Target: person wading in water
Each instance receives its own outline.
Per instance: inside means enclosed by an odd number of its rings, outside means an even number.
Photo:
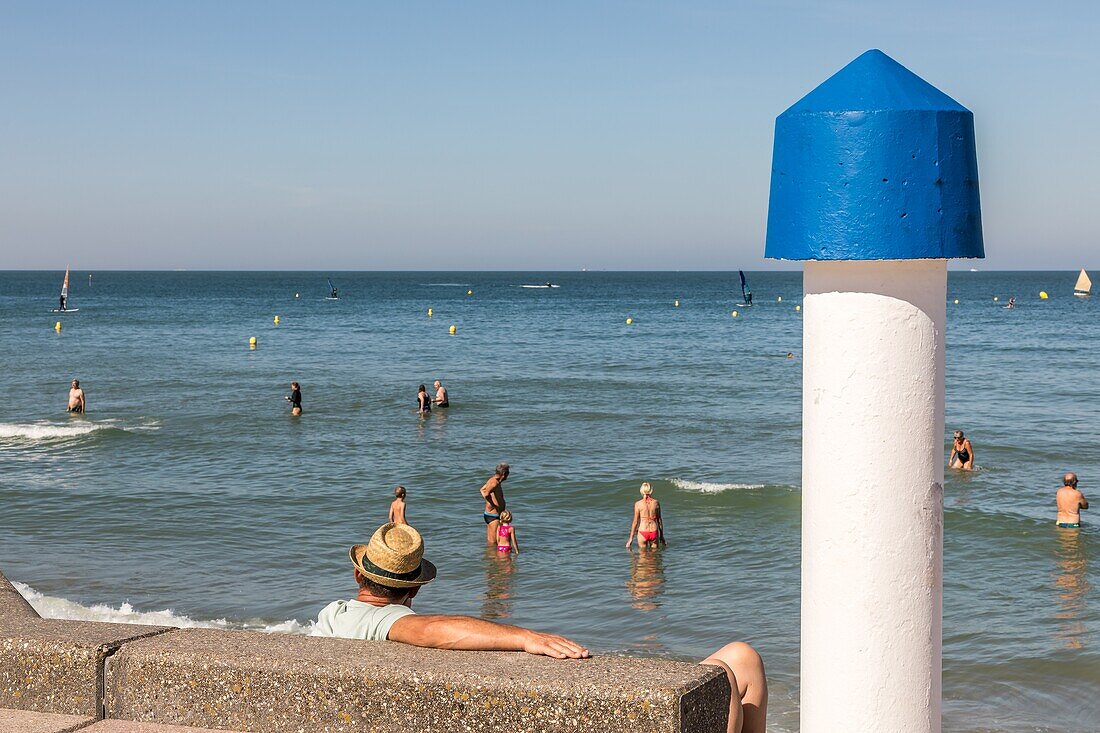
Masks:
[[[639,549],[656,549],[659,541],[662,546],[667,544],[664,535],[663,521],[659,502],[652,498],[652,488],[650,483],[645,482],[641,486],[639,491],[643,498],[635,502],[633,519],[626,548],[630,549],[636,536],[638,543]]]

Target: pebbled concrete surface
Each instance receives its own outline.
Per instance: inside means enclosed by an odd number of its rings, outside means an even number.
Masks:
[[[261,733],[371,731],[384,732],[505,730],[536,733],[598,729],[603,733],[619,731],[687,731],[703,733],[724,731],[729,689],[725,675],[711,667],[663,660],[603,656],[588,660],[560,661],[517,653],[458,652],[422,649],[398,644],[185,628],[171,634],[130,642],[106,662],[106,713],[109,718],[243,729]]]
[[[180,726],[117,720],[104,720],[81,730],[81,733],[246,733],[240,731],[232,732],[207,728],[179,727]]]
[[[38,614],[33,608],[4,576],[0,571],[0,619],[20,617],[27,618],[39,618]]]
[[[82,716],[74,716],[5,709],[0,709],[0,733],[67,733],[83,728],[93,722],[93,718]]]
[[[102,663],[104,659],[124,642],[170,630],[166,627],[50,620],[18,616],[0,618],[0,707],[74,715],[97,716]]]

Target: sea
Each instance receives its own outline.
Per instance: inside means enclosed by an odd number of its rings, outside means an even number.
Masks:
[[[409,521],[420,530],[440,576],[415,599],[421,612],[468,614],[564,634],[600,653],[695,660],[735,638],[752,642],[765,658],[771,686],[770,730],[793,733],[798,724],[802,299],[799,272],[747,272],[755,305],[743,308],[737,272],[72,272],[68,314],[55,314],[62,272],[0,272],[0,567],[44,616],[307,634],[320,608],[357,591],[346,552],[385,521],[395,485],[407,487]],[[1054,495],[1064,471],[1077,471],[1086,496],[1100,483],[1100,298],[1074,298],[1075,272],[958,272],[948,275],[946,458],[952,429],[963,429],[975,447],[977,471],[948,471],[945,486],[944,731],[1082,733],[1100,728],[1100,523],[1071,532],[1054,527]],[[513,467],[506,489],[522,552],[512,559],[487,550],[479,489],[501,460]],[[668,548],[660,552],[626,551],[632,506],[642,481],[651,482],[666,519]],[[415,412],[417,387],[438,379],[449,389],[452,406],[423,418]],[[66,415],[66,394],[74,377],[87,389],[87,415]],[[292,418],[286,401],[292,379],[301,383],[304,415]],[[326,300],[330,278],[341,297]]]

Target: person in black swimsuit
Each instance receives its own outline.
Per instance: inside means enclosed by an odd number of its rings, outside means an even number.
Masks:
[[[285,398],[292,406],[292,415],[297,416],[302,414],[301,400],[302,401],[300,386],[298,382],[295,381],[291,383],[292,392],[290,396],[286,396]]]
[[[949,462],[949,467],[965,470],[973,470],[974,453],[972,445],[970,440],[966,438],[961,430],[954,431],[954,439],[953,448]]]
[[[427,392],[425,384],[419,385],[417,398],[418,404],[418,411],[421,415],[425,415],[431,412],[432,401]]]

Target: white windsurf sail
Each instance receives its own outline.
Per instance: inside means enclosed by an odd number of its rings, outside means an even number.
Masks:
[[[1074,291],[1075,295],[1090,295],[1092,282],[1084,269],[1081,269]]]
[[[70,268],[67,266],[60,295],[59,310],[67,310],[69,294],[69,288]]]

